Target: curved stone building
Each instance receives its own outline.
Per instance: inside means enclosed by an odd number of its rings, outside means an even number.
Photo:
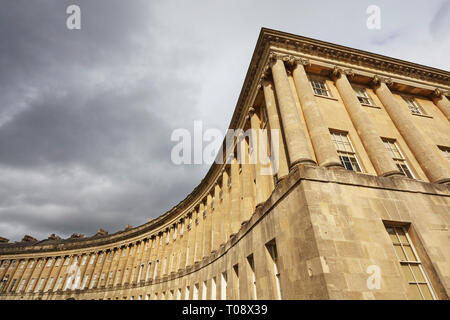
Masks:
[[[239,163],[236,158],[238,145],[247,157],[253,152],[246,138],[224,145],[228,161],[223,164],[214,163],[201,183],[187,197],[171,210],[141,226],[110,234],[102,230],[90,238],[75,234],[68,240],[53,235],[41,242],[27,235],[22,242],[11,243],[0,237],[0,299],[179,299],[448,299],[450,291],[450,133],[449,72],[329,43],[262,28],[229,129],[278,129],[280,143],[277,172],[273,176],[259,174],[260,164]]]

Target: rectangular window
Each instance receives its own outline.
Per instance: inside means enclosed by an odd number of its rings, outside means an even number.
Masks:
[[[85,265],[87,260],[87,256],[85,255],[84,255],[82,260],[81,265]]]
[[[52,265],[53,261],[52,257],[51,259],[50,257],[47,262],[46,267],[50,267]]]
[[[81,288],[82,289],[84,289],[85,288],[87,283],[89,279],[89,275],[86,275],[84,278]]]
[[[398,169],[406,176],[412,179],[414,179],[415,178],[410,169],[407,163],[406,159],[401,152],[395,140],[391,139],[382,138],[383,143],[393,159]]]
[[[202,300],[206,300],[207,298],[207,281],[205,281],[203,282],[202,291]]]
[[[39,292],[42,288],[43,284],[44,284],[45,280],[44,278],[41,278],[35,291],[35,292]]]
[[[150,300],[150,294],[146,294],[146,296],[145,300]]]
[[[417,300],[431,300],[436,299],[436,296],[421,263],[420,259],[409,236],[408,231],[405,227],[393,226],[386,226],[387,231],[393,244],[395,251],[403,272],[408,282],[408,296]]]
[[[198,300],[199,285],[198,283],[194,285],[193,300]]]
[[[224,271],[221,275],[221,298],[222,300],[226,300],[227,294],[226,296],[227,288],[227,273],[225,272]]]
[[[96,279],[97,281],[98,276],[99,275],[95,274],[94,275],[91,282],[90,287],[91,289],[94,288],[94,287],[96,283]]]
[[[93,265],[92,264],[94,263],[95,259],[95,255],[94,253],[91,257],[89,264]]]
[[[403,96],[402,98],[403,98],[412,114],[420,115],[424,115],[425,114],[423,110],[413,97],[407,97]]]
[[[358,99],[361,104],[372,105],[373,105],[372,101],[369,97],[365,88],[359,87],[353,87],[354,91],[355,92]]]
[[[13,279],[11,284],[9,292],[13,292],[15,285],[17,281],[17,279]]]
[[[217,291],[216,284],[216,277],[214,277],[212,278],[211,287],[211,300],[216,300],[216,289]]]
[[[248,267],[250,278],[251,283],[250,281],[251,292],[252,296],[251,299],[255,300],[257,299],[256,280],[255,273],[254,258],[252,253],[251,255],[247,257]]]
[[[47,286],[46,284],[45,292],[50,290],[53,284],[54,279],[52,276],[48,281]]]
[[[32,290],[36,279],[34,278],[32,278],[28,286],[27,291],[27,292],[31,292],[31,290]]]
[[[17,262],[18,261],[14,259],[14,260],[11,261],[10,269],[11,267],[11,269],[14,268]]]
[[[330,133],[337,152],[342,164],[346,169],[358,172],[362,172],[361,166],[355,151],[349,138],[348,133],[330,130]]]
[[[186,286],[185,291],[185,300],[189,300],[190,288],[190,286]]]
[[[235,296],[234,298],[238,300],[240,296],[239,279],[239,268],[238,264],[237,264],[233,266],[233,275],[234,279],[233,279],[235,291]]]
[[[7,268],[6,267],[8,264],[8,260],[3,260],[1,264],[1,268],[0,266],[1,269]]]
[[[59,277],[59,279],[58,279],[55,287],[54,290],[55,291],[59,290],[61,288],[62,280],[63,282],[63,277]]]
[[[151,268],[151,264],[153,263],[149,262],[148,263],[145,279],[147,281],[149,279]]]
[[[274,238],[273,240],[272,240],[266,244],[266,248],[269,254],[271,265],[272,263],[272,270],[274,278],[276,293],[276,299],[281,300],[280,276],[278,264],[278,257],[276,243]]]
[[[153,280],[156,278],[157,272],[159,261],[160,260],[156,260],[155,265],[153,277]]]
[[[441,151],[444,156],[447,160],[448,161],[450,162],[450,147],[440,146],[437,147],[441,150]]]
[[[317,95],[329,97],[330,96],[329,91],[326,84],[325,80],[315,79],[311,79],[311,83],[314,93]]]
[[[26,263],[25,260],[22,260],[20,264],[20,269],[23,269],[24,268]]]
[[[181,288],[178,288],[177,293],[177,297],[176,298],[177,300],[181,300]]]
[[[61,258],[57,258],[55,265],[57,267],[59,267],[61,265],[61,261],[62,259]]]
[[[20,284],[17,292],[22,292],[23,289],[26,282],[26,279],[23,279]]]

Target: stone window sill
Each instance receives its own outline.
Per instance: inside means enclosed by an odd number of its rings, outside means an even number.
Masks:
[[[338,101],[338,99],[333,97],[320,95],[316,94],[313,94],[317,97],[333,100],[336,101]]]
[[[433,117],[429,115],[422,114],[410,113],[415,116],[429,118],[433,118]]]
[[[369,104],[361,103],[362,106],[369,107],[377,109],[381,109],[381,107],[374,105]]]

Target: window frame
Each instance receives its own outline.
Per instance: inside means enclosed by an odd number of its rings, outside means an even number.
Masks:
[[[315,96],[328,98],[332,98],[331,92],[326,82],[327,82],[326,79],[316,76],[309,76],[309,79],[310,85]],[[323,85],[324,88],[315,86],[314,82],[318,82]],[[326,95],[321,93],[321,92],[325,91]],[[319,92],[315,91],[318,90]]]
[[[349,132],[335,129],[329,129],[329,131],[331,138],[332,142],[335,146],[335,149],[342,164],[346,170],[352,171],[358,173],[365,173],[365,171],[360,161],[353,144],[351,138],[350,140]],[[339,150],[334,138],[334,134],[345,137],[349,143],[350,146],[353,151],[353,154],[351,152],[344,150]],[[341,157],[346,155],[349,156],[353,155],[353,156],[356,162],[359,167],[359,171],[347,169]]]
[[[365,106],[376,107],[373,100],[368,93],[366,87],[359,85],[351,84],[351,85],[356,96],[360,104]],[[362,92],[362,96],[358,94]]]
[[[406,178],[417,180],[417,178],[410,166],[407,159],[401,150],[398,144],[396,139],[381,137],[381,138],[386,149],[391,155],[393,155],[394,157],[391,157],[399,170],[403,173]],[[401,158],[397,158],[394,153],[390,150],[387,150],[386,146],[386,141],[390,144],[392,143],[395,147],[398,153],[400,154]],[[402,168],[399,168],[398,163],[398,161],[402,161],[405,166],[406,166],[408,170],[411,175],[411,177],[410,177],[404,172]]]
[[[427,116],[422,106],[419,104],[414,96],[402,95],[401,96],[404,102],[408,108],[411,113],[411,114],[421,116]],[[409,104],[410,101],[412,105]],[[418,110],[418,112],[414,111],[417,110]]]
[[[423,300],[427,300],[422,292],[420,284],[426,284],[428,288],[433,299],[431,300],[438,300],[438,297],[434,288],[430,280],[424,267],[421,259],[409,234],[410,229],[410,225],[401,224],[393,223],[384,223],[387,233],[395,253],[395,255],[400,266],[406,265],[408,266],[414,281],[410,281],[406,279],[408,285],[414,284],[416,285]],[[404,245],[409,246],[416,260],[401,260],[397,253],[395,246],[400,245],[403,255],[408,259],[407,252],[404,248]],[[416,275],[410,266],[413,265],[418,266],[424,281],[420,281],[416,279]],[[388,227],[394,230],[398,242],[394,243],[389,232],[388,231]],[[402,229],[403,233],[406,237],[407,243],[403,243],[396,229]],[[401,274],[406,278],[406,276],[402,270]]]

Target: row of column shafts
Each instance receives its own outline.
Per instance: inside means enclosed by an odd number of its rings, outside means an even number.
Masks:
[[[280,149],[276,177],[258,174],[262,166],[259,162],[252,164],[245,163],[239,164],[235,152],[231,163],[225,166],[213,187],[192,211],[163,231],[139,241],[118,248],[101,250],[89,254],[86,263],[80,263],[79,257],[83,259],[83,255],[40,258],[44,263],[39,264],[32,258],[18,262],[3,284],[2,292],[16,291],[19,286],[22,292],[33,292],[39,284],[41,292],[47,287],[51,277],[53,290],[63,290],[66,284],[69,269],[76,259],[79,266],[76,272],[82,285],[87,274],[89,277],[84,289],[143,283],[159,278],[190,266],[208,256],[239,231],[242,223],[250,218],[256,207],[266,201],[274,189],[277,182],[285,177],[298,164],[317,165],[332,168],[343,168],[320,110],[305,69],[307,62],[303,59],[288,59],[307,129],[302,127],[302,123],[289,82],[285,57],[275,55],[270,58],[270,74],[262,79],[266,111],[261,113],[261,108],[250,108],[248,126],[253,129],[261,129],[261,123],[267,121],[270,129],[279,129]],[[387,80],[374,76],[374,90],[390,117],[431,182],[442,183],[450,181],[449,173],[433,147],[427,144],[411,120],[407,109],[399,105],[387,85]],[[332,77],[355,128],[378,175],[383,176],[402,175],[387,152],[369,116],[361,105],[347,77],[347,72],[335,67]],[[434,99],[436,105],[450,120],[450,103],[444,94]],[[250,156],[248,141],[244,139],[239,143],[247,160]],[[315,155],[310,154],[305,129],[309,132]],[[0,269],[0,279],[4,280],[9,267]],[[29,287],[30,279],[35,279],[33,287]],[[45,267],[51,258],[51,267]],[[38,284],[43,277],[46,283]]]

